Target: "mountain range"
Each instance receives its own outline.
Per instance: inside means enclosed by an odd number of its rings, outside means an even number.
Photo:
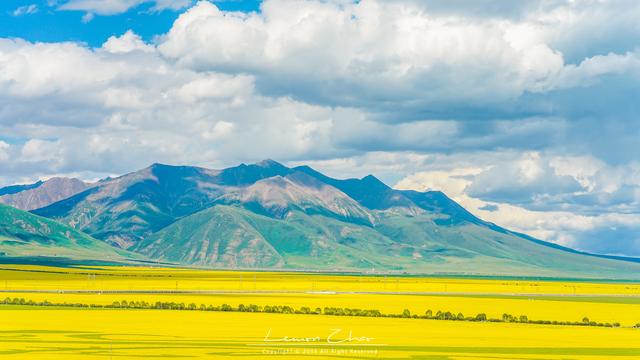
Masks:
[[[28,219],[49,228],[55,222],[67,239],[83,235],[92,240],[90,248],[108,247],[113,257],[141,258],[184,265],[224,268],[267,268],[350,271],[387,271],[416,273],[608,278],[640,278],[640,263],[583,253],[508,230],[478,218],[440,191],[419,192],[393,189],[371,175],[358,179],[335,180],[307,166],[287,167],[271,159],[257,163],[216,170],[190,166],[172,166],[159,164],[115,178],[68,188],[57,197],[64,197],[28,212],[3,207],[1,227],[15,227]],[[43,188],[43,184],[0,189],[13,197]],[[29,242],[22,225],[22,236],[0,231],[0,254],[5,251],[7,239],[18,237],[22,242]],[[35,245],[45,240],[46,234],[30,231],[36,235]],[[88,252],[85,257],[95,259],[95,252]],[[33,245],[30,255],[42,248]],[[48,250],[38,255],[52,255]],[[18,247],[14,247],[11,254],[16,254]]]

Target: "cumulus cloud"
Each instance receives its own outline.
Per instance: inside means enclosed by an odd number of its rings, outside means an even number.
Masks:
[[[182,13],[168,32],[147,43],[132,30],[109,38],[97,49],[73,42],[42,43],[0,38],[0,163],[3,183],[27,180],[52,174],[80,174],[89,178],[135,170],[154,162],[179,163],[217,167],[269,157],[293,164],[309,164],[334,176],[361,176],[372,173],[401,188],[442,190],[483,218],[546,239],[594,251],[623,252],[625,243],[636,252],[634,230],[639,228],[640,192],[639,102],[634,98],[640,90],[639,3],[630,1],[585,1],[539,0],[525,2],[412,0],[329,1],[265,0],[257,13],[222,12],[214,3],[202,1]],[[89,21],[96,15],[119,14],[140,6],[152,11],[183,8],[192,1],[74,0],[62,2],[58,9],[84,11]],[[608,232],[623,240],[595,240]]]
[[[0,141],[0,162],[8,160],[9,156],[8,151],[10,147],[9,144],[3,141]]]
[[[253,76],[194,71],[177,67],[160,56],[153,46],[146,44],[134,33],[128,32],[121,36],[109,38],[101,48],[90,49],[74,43],[45,44],[14,40],[0,40],[0,65],[4,70],[0,75],[0,125],[3,134],[26,139],[19,156],[7,170],[15,173],[31,171],[34,163],[52,172],[67,172],[82,169],[100,173],[132,170],[156,161],[213,164],[221,162],[227,165],[256,158],[257,154],[284,159],[297,156],[315,157],[335,151],[328,141],[333,121],[344,120],[352,113],[348,110],[335,109],[302,103],[285,97],[269,97],[256,93]]]
[[[402,189],[429,190],[440,189],[478,216],[499,225],[543,239],[583,250],[601,253],[626,254],[640,255],[640,247],[636,235],[640,230],[640,183],[636,165],[613,167],[595,158],[560,156],[536,153],[503,152],[482,157],[474,156],[469,160],[460,155],[440,156],[432,159],[430,167],[442,169],[431,171],[418,171],[399,180],[395,186]]]
[[[505,25],[491,22],[477,24],[461,18],[438,18],[406,4],[371,1],[351,4],[339,2],[299,2],[283,0],[263,2],[261,13],[244,14],[223,12],[211,3],[201,2],[181,15],[159,47],[163,54],[176,59],[179,63],[194,68],[259,73],[260,85],[272,91],[288,94],[323,104],[375,107],[400,106],[414,109],[421,105],[466,101],[470,106],[482,102],[497,103],[514,98],[526,90],[536,88],[541,78],[562,70],[562,56],[540,42],[522,43],[508,37],[509,30]]]
[[[37,162],[60,161],[60,155],[59,142],[39,139],[30,139],[22,146],[19,160],[30,163]]]
[[[640,213],[640,165],[633,163],[622,166],[612,166],[592,157],[542,156],[536,152],[525,154],[512,161],[493,166],[474,177],[472,182],[464,189],[469,196],[487,201],[509,203],[533,210],[565,210],[582,214],[594,214],[606,212],[631,213]]]
[[[130,30],[129,30],[120,36],[112,36],[108,38],[106,42],[102,46],[102,48],[107,51],[113,53],[125,53],[135,51],[149,52],[153,52],[154,50],[153,46],[146,44],[141,38],[141,37]]]
[[[562,20],[574,16],[585,22],[589,13],[566,2],[556,2],[555,6],[542,6],[524,16],[515,19],[471,16],[465,11],[443,13],[436,10],[446,7],[442,2],[431,2],[431,6],[408,1],[324,2],[316,1],[270,0],[263,3],[261,12],[248,14],[223,12],[211,3],[202,1],[180,16],[158,47],[163,54],[188,67],[228,72],[248,72],[254,74],[261,89],[320,104],[367,108],[393,120],[449,116],[470,118],[501,117],[521,117],[532,114],[548,114],[553,112],[554,98],[545,95],[540,99],[522,99],[525,94],[544,94],[561,89],[598,83],[604,76],[637,70],[637,52],[591,54],[576,65],[565,61],[563,47],[556,45],[556,34],[577,20]],[[615,7],[622,14],[626,9]]]
[[[579,182],[574,178],[568,175],[558,175],[550,164],[542,159],[538,153],[528,153],[511,163],[504,163],[496,165],[476,176],[471,184],[466,190],[470,196],[493,202],[510,202],[529,205],[548,206],[554,196],[574,193],[583,189]]]

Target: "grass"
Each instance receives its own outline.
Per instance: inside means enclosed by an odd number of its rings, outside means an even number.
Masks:
[[[103,259],[111,261],[125,261],[129,258],[140,258],[140,256],[116,249],[108,245],[70,227],[43,217],[37,216],[31,213],[0,204],[0,261],[7,257],[39,257],[46,256],[85,260],[96,259]]]

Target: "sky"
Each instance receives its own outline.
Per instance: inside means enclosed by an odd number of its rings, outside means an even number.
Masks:
[[[74,176],[89,180],[138,170],[155,162],[219,168],[271,158],[291,166],[305,163],[333,177],[361,177],[371,173],[399,189],[442,190],[479,217],[505,227],[577,249],[600,253],[640,256],[640,2],[634,0],[542,0],[520,1],[484,0],[266,0],[262,1],[118,0],[73,0],[21,1],[7,0],[0,2],[0,186],[56,176]]]

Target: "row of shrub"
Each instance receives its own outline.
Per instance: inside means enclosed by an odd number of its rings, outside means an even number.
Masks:
[[[525,315],[516,316],[506,313],[500,318],[488,318],[485,313],[480,313],[474,316],[465,316],[459,312],[458,313],[438,311],[434,314],[431,310],[427,310],[423,315],[412,314],[407,308],[401,314],[384,314],[378,310],[330,307],[312,309],[308,307],[295,308],[288,306],[262,306],[251,304],[247,305],[241,304],[236,307],[226,304],[218,306],[191,303],[161,302],[149,303],[145,301],[116,301],[109,305],[74,303],[52,303],[48,301],[37,302],[20,298],[13,298],[6,297],[0,304],[9,305],[69,307],[90,308],[146,309],[167,310],[211,311],[224,312],[247,312],[270,313],[297,314],[343,316],[374,317],[408,318],[438,320],[485,322],[521,323],[553,325],[591,326],[608,327],[619,327],[620,323],[603,323],[592,321],[586,317],[579,321],[565,321],[531,320]],[[633,327],[640,328],[640,322]]]

